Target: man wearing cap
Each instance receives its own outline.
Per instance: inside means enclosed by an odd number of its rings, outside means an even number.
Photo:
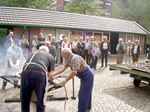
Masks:
[[[17,75],[18,71],[19,73],[19,67],[21,70],[20,65],[20,61],[23,56],[22,50],[20,46],[20,40],[15,40],[13,45],[8,48],[6,56],[7,64],[6,62],[7,66],[6,64],[5,75],[8,76],[13,76]],[[7,82],[3,81],[3,84],[2,89],[6,89],[5,88],[7,84]],[[18,83],[18,80],[14,80],[14,85],[15,83],[14,87],[17,87]]]
[[[60,83],[61,86],[65,86],[65,85],[69,80],[75,76],[77,76],[81,81],[81,83],[78,98],[79,96],[78,108],[78,112],[86,112],[87,109],[91,109],[92,105],[92,93],[94,77],[94,74],[90,67],[86,64],[85,60],[80,56],[78,55],[72,54],[71,50],[67,48],[63,48],[61,52],[62,56],[67,62],[65,66],[61,68],[57,71],[53,73],[50,74],[51,78],[57,75],[62,73],[63,72],[69,67],[70,67],[72,71],[66,79]]]
[[[48,50],[47,46],[41,46],[38,51],[35,52],[30,54],[27,59],[26,63],[24,65],[23,70],[21,74],[21,111],[24,112],[30,112],[30,102],[31,96],[35,98],[34,101],[36,100],[37,104],[37,111],[35,112],[45,112],[45,105],[47,97],[48,74],[53,70],[54,66],[54,60],[53,56],[49,53],[49,48]],[[31,93],[35,93],[34,95]]]

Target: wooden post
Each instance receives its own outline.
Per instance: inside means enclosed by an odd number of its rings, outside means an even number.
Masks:
[[[74,84],[74,78],[72,78],[72,88],[73,92],[72,90],[73,94],[71,98],[73,99],[76,99],[75,95]]]

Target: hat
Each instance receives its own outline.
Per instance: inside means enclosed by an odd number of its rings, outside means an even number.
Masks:
[[[22,44],[19,42],[21,41],[17,39],[13,41],[16,43],[14,44]]]

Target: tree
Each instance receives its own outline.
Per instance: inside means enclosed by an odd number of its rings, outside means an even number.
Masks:
[[[112,17],[115,18],[120,19],[124,19],[125,11],[125,10],[128,6],[128,1],[126,0],[113,0],[112,3]]]
[[[129,4],[129,8],[126,9],[125,14],[125,19],[135,21],[141,25],[145,28],[150,31],[150,0],[128,0],[128,1],[130,5]]]
[[[0,6],[4,6],[15,7],[24,7],[28,8],[43,9],[51,9],[47,6],[51,6],[49,5],[54,1],[52,0],[0,0]]]
[[[114,0],[113,2],[112,13],[112,17],[115,18],[123,19],[132,21],[136,21],[138,23],[142,26],[149,31],[150,31],[150,0]]]
[[[69,4],[68,2],[65,7],[64,6],[64,10],[67,12],[76,13],[82,14],[93,15],[99,16],[104,13],[104,12],[101,7],[99,3],[97,2],[94,1],[96,0],[71,0]]]

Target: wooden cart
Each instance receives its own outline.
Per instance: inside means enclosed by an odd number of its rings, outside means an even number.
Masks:
[[[133,82],[134,86],[138,87],[140,85],[141,81],[144,82],[146,81],[146,83],[147,81],[150,86],[150,71],[148,71],[144,69],[135,68],[131,68],[127,65],[122,64],[118,65],[120,64],[116,64],[114,65],[110,65],[110,70],[120,70],[121,72],[121,74],[129,73],[130,75],[130,77],[134,78]]]

